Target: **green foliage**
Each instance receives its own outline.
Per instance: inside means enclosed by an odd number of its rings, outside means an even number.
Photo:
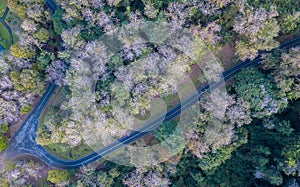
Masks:
[[[26,17],[26,11],[27,7],[25,3],[23,3],[18,0],[8,0],[8,5],[11,10],[19,16],[19,17],[24,18]]]
[[[231,154],[231,158],[218,167],[216,163],[221,163],[224,158],[229,157],[226,151],[226,148],[205,158],[204,161],[200,160],[199,164],[202,169],[210,169],[210,166],[216,166],[213,172],[205,172],[205,174],[193,170],[191,174],[195,180],[198,181],[198,186],[263,186],[278,185],[282,186],[292,176],[297,176],[297,169],[295,169],[300,156],[299,151],[299,138],[297,135],[289,125],[281,125],[287,123],[280,119],[274,117],[274,129],[268,129],[262,126],[262,121],[258,120],[254,121],[251,125],[247,126],[246,128],[249,133],[248,143],[244,144]],[[286,132],[292,132],[287,135]],[[284,171],[285,175],[281,172]],[[217,155],[221,155],[218,158]]]
[[[40,126],[37,132],[37,136],[36,140],[38,144],[43,145],[43,146],[48,145],[52,143],[51,134],[50,130],[45,126],[42,126],[41,128]]]
[[[126,87],[125,87],[121,84],[114,84],[112,87],[112,93],[114,94],[114,98],[116,102],[117,106],[124,106],[126,103],[126,99],[127,101],[130,97],[130,93],[127,89]]]
[[[289,0],[285,1],[279,0],[267,0],[263,1],[255,0],[253,1],[248,1],[248,3],[256,8],[262,7],[268,10],[273,6],[276,6],[276,9],[279,13],[279,17],[285,17],[287,13],[288,14],[292,14],[300,10],[298,8],[300,4],[298,0]]]
[[[299,60],[300,48],[296,47],[297,48],[291,48],[288,52],[278,51],[276,53],[269,55],[265,56],[262,64],[264,69],[270,71],[271,76],[272,74],[273,79],[277,86],[280,90],[279,95],[279,97],[284,98],[286,98],[290,100],[297,100],[300,96],[300,80],[299,76],[300,70]]]
[[[39,94],[41,93],[43,88],[44,88],[44,84],[41,81],[38,72],[30,69],[23,69],[21,73],[15,72],[17,71],[13,71],[10,73],[10,77],[13,83],[16,90],[28,93],[29,92],[34,92]]]
[[[82,38],[86,41],[90,41],[99,39],[103,34],[102,29],[100,27],[94,26],[88,29],[82,30],[80,35],[81,35]]]
[[[63,120],[60,112],[58,107],[51,106],[48,110],[47,108],[47,115],[43,115],[39,127],[37,134],[37,138],[36,141],[40,144],[45,146],[46,145],[57,143],[60,141],[63,135],[62,132],[61,132],[57,130],[55,132],[55,138],[52,137],[52,133],[51,131],[48,127],[49,124],[54,128],[60,125],[60,122]]]
[[[300,26],[300,13],[298,12],[291,15],[292,14],[283,15],[279,22],[281,27],[281,32],[284,34],[288,34],[299,30]]]
[[[49,39],[51,37],[51,33],[46,29],[44,28],[39,29],[36,33],[33,34],[33,35],[35,38],[42,42],[46,43]]]
[[[283,157],[283,171],[288,175],[296,176],[300,174],[300,170],[299,166],[300,162],[300,137],[296,137],[294,141],[288,142],[290,143],[286,145],[281,152],[281,156]]]
[[[269,11],[267,11],[263,8],[259,8],[255,10],[249,9],[244,10],[243,16],[238,16],[233,26],[234,31],[239,34],[239,40],[236,45],[237,50],[236,52],[241,60],[251,59],[252,61],[258,54],[258,50],[270,50],[278,46],[278,42],[273,38],[277,37],[280,30],[277,20],[275,18],[278,14],[275,7],[271,7]]]
[[[164,122],[158,129],[154,131],[154,135],[159,141],[163,141],[168,138],[171,134],[173,134],[176,128],[176,124],[171,123],[167,122]]]
[[[235,140],[229,145],[224,146],[218,149],[217,149],[215,153],[210,153],[205,156],[199,160],[199,167],[207,173],[213,173],[220,165],[225,163],[227,160],[231,158],[232,154],[232,152],[236,150],[237,148],[246,143],[247,143],[247,139],[248,133],[245,129],[241,128],[240,128],[237,133],[236,131]]]
[[[8,146],[8,138],[5,136],[0,135],[0,151],[2,151],[6,150],[6,149]]]
[[[120,56],[121,55],[114,55],[110,61],[109,61],[108,65],[112,71],[116,71],[117,69],[123,65],[124,65],[123,60]]]
[[[182,128],[170,123],[163,123],[159,128],[158,130],[154,132],[155,137],[157,137],[159,141],[160,141],[162,146],[166,147],[171,155],[175,155],[182,151],[185,146],[185,139]]]
[[[31,106],[22,106],[21,111],[22,114],[28,114],[30,112],[31,108]]]
[[[48,175],[47,180],[55,184],[63,184],[67,183],[70,179],[70,176],[67,170],[50,170],[48,173]]]
[[[64,26],[65,24],[62,19],[63,13],[64,13],[63,9],[59,6],[56,10],[54,14],[51,16],[51,20],[52,20],[55,33],[59,35],[63,32],[61,31],[66,27]]]
[[[8,132],[9,128],[7,123],[1,123],[0,126],[0,134],[4,134]]]
[[[277,98],[277,89],[266,76],[259,71],[253,68],[247,68],[237,75],[234,82],[233,87],[237,93],[239,97],[242,97],[246,101],[250,103],[250,107],[252,111],[256,117],[261,118],[272,115],[272,114],[276,113],[286,107],[286,102],[282,101]]]
[[[42,70],[41,71],[45,70],[50,64],[51,61],[55,59],[55,55],[52,53],[46,51],[42,51],[44,52],[39,53],[37,57],[37,65],[40,67],[38,68]]]
[[[35,52],[34,52],[29,49],[23,47],[17,44],[15,44],[11,46],[10,49],[11,54],[17,58],[27,58],[29,59],[34,57],[35,56]]]

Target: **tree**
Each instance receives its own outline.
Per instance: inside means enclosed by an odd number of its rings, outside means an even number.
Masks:
[[[279,22],[281,27],[281,32],[285,34],[292,33],[292,32],[297,30],[299,28],[300,22],[300,12],[296,12],[292,14],[286,14],[283,16],[282,17]]]
[[[49,63],[55,59],[55,57],[54,53],[49,52],[45,51],[42,51],[39,55],[38,53],[37,59],[37,63],[39,67],[42,71],[45,70],[46,70],[46,68],[51,64]]]
[[[211,16],[220,14],[220,9],[228,5],[232,0],[205,0],[201,1],[191,1],[191,4],[201,11],[202,14],[206,16],[209,15]]]
[[[150,169],[146,169],[146,171],[142,171],[144,170],[139,168],[134,171],[126,175],[123,179],[123,184],[130,187],[133,186],[147,186],[145,187],[156,186],[165,187],[169,186],[170,182],[167,175],[166,174],[156,171],[154,171]]]
[[[0,135],[0,151],[2,151],[6,150],[6,149],[8,146],[8,138],[6,136]]]
[[[278,88],[280,88],[284,94],[282,97],[287,97],[288,99],[295,100],[299,98],[300,98],[300,80],[299,76],[300,72],[300,65],[299,61],[300,51],[300,47],[298,47],[290,49],[289,53],[283,53],[279,62],[276,67],[276,70],[272,73],[273,75]]]
[[[77,26],[75,27],[63,30],[61,35],[62,39],[64,42],[67,48],[72,48],[77,49],[83,47],[85,43],[84,42],[80,34],[82,27],[81,26]]]
[[[0,126],[0,134],[4,134],[8,132],[9,128],[7,123],[1,123]]]
[[[23,69],[21,73],[14,71],[10,73],[10,77],[12,81],[14,84],[14,88],[19,91],[27,93],[32,92],[34,92],[38,94],[41,94],[44,84],[40,79],[39,74],[38,72],[30,69]]]
[[[55,12],[56,13],[52,14],[51,19],[52,20],[55,33],[59,35],[61,34],[63,29],[64,29],[64,24],[62,19],[64,11],[63,10],[60,6],[55,10]]]
[[[266,71],[270,71],[271,75],[274,77],[274,81],[279,89],[280,89],[279,96],[279,97],[283,98],[287,97],[289,100],[297,100],[300,96],[300,88],[299,90],[300,82],[299,76],[300,71],[299,58],[300,52],[300,48],[298,47],[294,47],[296,48],[291,48],[288,52],[284,51],[277,51],[276,53],[263,55],[263,59],[262,63],[263,67]]]
[[[286,175],[297,176],[299,176],[300,174],[300,139],[298,136],[298,139],[296,138],[284,147],[281,152],[281,156],[283,157],[281,164],[282,168]]]
[[[27,105],[28,106],[22,106],[21,111],[22,114],[28,114],[30,111],[32,107]]]
[[[9,123],[9,124],[18,122],[20,119],[20,114],[19,103],[13,100],[7,101],[0,97],[0,116],[3,121]]]
[[[1,183],[0,185],[1,187],[10,186],[12,183],[17,186],[30,186],[34,184],[37,184],[41,178],[44,178],[43,169],[44,171],[45,165],[41,165],[39,162],[35,162],[31,160],[29,161],[19,161],[21,160],[15,161],[9,160],[5,160],[3,167],[0,172],[1,176],[1,180],[0,178]]]
[[[46,9],[45,8],[45,1],[34,2],[34,1],[27,4],[28,6],[26,10],[27,17],[28,17],[34,20],[39,23],[44,23],[42,22],[48,21],[50,12]]]
[[[15,44],[11,46],[10,50],[11,54],[17,58],[33,58],[35,54],[35,52],[34,52],[29,49],[23,47],[17,44]]]
[[[238,127],[240,127],[245,124],[250,124],[252,121],[250,108],[250,104],[242,99],[240,98],[238,98],[238,100],[234,105],[230,106],[227,110],[226,115],[231,124],[233,125],[233,124],[237,126]]]
[[[254,120],[251,125],[240,128],[243,132],[247,132],[251,138],[247,138],[243,135],[241,136],[244,144],[234,151],[230,153],[228,152],[230,147],[235,145],[234,143],[223,147],[215,153],[209,154],[199,161],[199,166],[205,171],[191,170],[192,167],[188,165],[189,161],[183,163],[192,175],[194,179],[198,182],[198,186],[268,186],[273,185],[284,186],[297,176],[299,169],[298,159],[299,157],[299,137],[287,122],[277,118],[276,117],[272,119],[275,127],[272,129],[265,128],[262,124],[264,120]],[[297,180],[293,182],[297,185]],[[289,161],[291,166],[288,165]]]
[[[101,186],[106,187],[113,186],[115,182],[115,178],[117,178],[120,174],[121,173],[117,170],[119,169],[118,167],[114,168],[109,168],[109,170],[107,171],[97,171],[95,165],[88,165],[80,168],[80,171],[75,175],[79,178],[78,179],[76,182],[77,186],[94,186],[92,187]]]
[[[176,155],[182,151],[184,149],[185,145],[185,137],[183,133],[183,131],[181,127],[176,127],[176,125],[168,123],[163,123],[154,133],[155,137],[157,137],[160,142],[162,142],[161,146],[166,147],[171,156]]]
[[[44,28],[39,29],[36,33],[33,34],[33,35],[35,38],[44,43],[46,43],[49,39],[51,37],[51,33],[46,29]]]
[[[6,76],[2,76],[0,80],[0,90],[3,91],[8,90],[13,88],[13,83],[10,78],[9,76],[5,75]]]
[[[37,31],[38,27],[38,26],[37,22],[36,24],[34,20],[30,19],[25,19],[22,23],[21,28],[25,31],[29,32],[33,32]]]
[[[3,76],[1,75],[6,75],[6,74],[10,68],[10,66],[6,61],[3,56],[0,56],[0,75]]]
[[[270,116],[273,114],[277,113],[283,109],[287,106],[287,100],[283,98],[283,99],[278,98],[276,86],[266,77],[262,73],[257,70],[253,68],[247,68],[237,75],[233,87],[237,93],[238,96],[244,99],[244,101],[249,103],[252,111],[252,116],[262,118],[266,116]]]
[[[51,65],[46,69],[47,76],[47,80],[53,82],[58,85],[60,86],[64,85],[65,81],[65,75],[67,68],[67,67],[63,61],[61,60],[54,60],[56,61],[52,61]]]
[[[213,23],[210,23],[204,28],[199,29],[199,30],[197,34],[201,39],[206,40],[209,45],[215,46],[222,38],[220,35],[221,28],[222,27],[215,22],[211,22]]]
[[[48,175],[47,180],[55,184],[64,185],[68,184],[70,179],[70,175],[68,171],[66,170],[50,170],[48,173]]]
[[[271,9],[268,13],[264,8],[260,8],[255,10],[248,9],[243,12],[243,15],[237,17],[233,26],[233,30],[240,35],[240,39],[237,43],[237,54],[241,60],[251,59],[251,60],[255,58],[258,54],[258,50],[270,50],[278,46],[278,42],[273,39],[278,35],[280,29],[278,23],[274,17],[278,16],[278,12],[276,11],[275,7],[271,7]]]
[[[26,4],[21,3],[19,0],[9,0],[8,3],[9,8],[14,12],[20,17],[22,18],[26,17],[26,8],[27,8]]]

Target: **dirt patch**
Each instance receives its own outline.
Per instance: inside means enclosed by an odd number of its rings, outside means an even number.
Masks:
[[[199,79],[200,76],[203,76],[203,73],[201,68],[204,68],[203,65],[199,64],[195,64],[191,66],[191,73],[190,71],[189,76],[195,85],[197,89],[198,88],[204,83],[202,83],[200,82]]]
[[[290,34],[286,35],[284,35],[277,37],[276,40],[281,43],[289,40],[295,37],[300,36],[300,31]]]
[[[154,140],[155,142],[156,138],[153,133],[152,131],[151,133],[150,133],[143,138],[147,145],[151,145],[151,142],[152,144]]]
[[[216,56],[220,59],[222,64],[224,68],[224,69],[228,69],[229,68],[236,64],[235,60],[234,62],[235,52],[235,45],[232,43],[228,43],[230,44],[225,44],[221,49],[221,50],[217,52]]]

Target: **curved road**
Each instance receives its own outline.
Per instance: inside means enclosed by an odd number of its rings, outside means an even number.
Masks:
[[[13,35],[12,31],[10,27],[5,20],[7,15],[9,11],[9,9],[7,6],[3,15],[0,19],[1,24],[2,23],[9,33],[10,37],[10,47],[13,43]]]
[[[194,104],[198,102],[201,95],[210,89],[214,89],[221,85],[222,81],[214,83],[208,84],[204,86],[180,104],[168,111],[165,115],[158,118],[139,129],[107,146],[106,146],[95,152],[77,160],[72,160],[68,161],[60,159],[50,154],[40,145],[36,143],[36,133],[38,126],[38,121],[42,111],[53,93],[56,87],[55,85],[51,84],[47,87],[46,91],[32,112],[28,117],[22,126],[13,138],[7,151],[7,155],[8,157],[20,154],[30,154],[36,156],[51,166],[64,169],[70,169],[79,167],[93,162],[108,155],[113,152],[137,140],[151,132],[161,125],[161,121],[169,121],[173,119],[183,111],[190,107]],[[225,81],[228,81],[243,69],[249,67],[257,65],[260,63],[260,56],[252,61],[248,60],[239,63],[229,69],[222,74]],[[300,37],[296,37],[296,38],[281,44],[279,48],[282,49],[288,49],[300,44]],[[49,0],[53,5],[53,0]]]

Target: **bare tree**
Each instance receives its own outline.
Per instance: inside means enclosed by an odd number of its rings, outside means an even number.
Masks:
[[[53,82],[57,85],[61,86],[65,84],[65,75],[67,68],[66,64],[61,60],[54,60],[56,61],[52,61],[51,65],[46,69],[47,76],[47,80]]]

